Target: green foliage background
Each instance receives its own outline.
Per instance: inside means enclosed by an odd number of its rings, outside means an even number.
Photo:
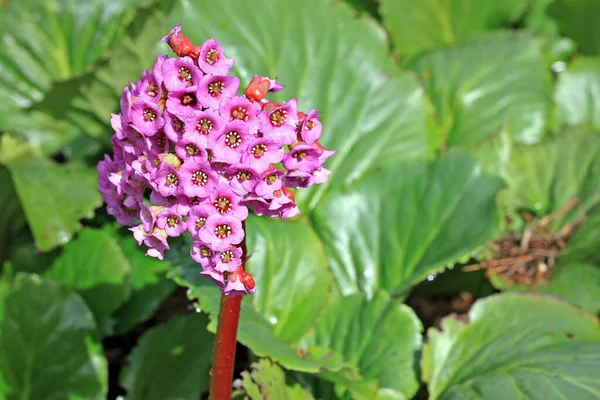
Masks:
[[[278,78],[287,88],[275,98],[298,97],[301,109],[318,108],[323,118],[323,145],[338,151],[326,166],[333,171],[328,183],[297,194],[303,215],[286,222],[248,218],[249,269],[256,278],[258,293],[244,300],[238,339],[248,352],[239,356],[236,397],[255,399],[600,399],[600,199],[600,0],[346,0],[223,0],[219,1],[91,0],[6,0],[0,3],[0,260],[0,399],[106,399],[109,377],[103,343],[155,321],[141,336],[117,378],[128,399],[196,399],[208,389],[210,360],[220,294],[199,274],[200,268],[188,256],[185,243],[176,243],[164,263],[144,256],[127,230],[118,227],[103,209],[94,166],[110,148],[110,113],[117,110],[122,88],[152,65],[154,56],[171,52],[159,39],[183,18],[183,31],[197,44],[213,36],[236,61],[233,72],[246,85],[254,73]],[[458,267],[482,260],[486,243],[509,233],[508,217],[523,229],[518,211],[527,210],[541,218],[559,210],[575,197],[578,205],[551,225],[554,232],[587,215],[556,264],[550,283],[534,288],[497,286],[500,292],[477,300],[464,321],[448,316],[440,326],[423,332],[423,324],[404,300],[413,292],[430,296],[467,292],[482,297],[480,275],[458,272]],[[191,311],[156,325],[155,311],[179,285],[195,305]],[[426,280],[457,264],[429,284]]]

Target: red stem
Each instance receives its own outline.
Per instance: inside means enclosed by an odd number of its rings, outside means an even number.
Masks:
[[[214,344],[211,373],[210,400],[231,400],[236,344],[236,338],[243,295],[239,295],[234,297],[229,297],[222,294],[219,313],[217,329]],[[245,238],[240,245],[243,251],[242,258],[242,267],[245,267],[246,256],[247,252]],[[243,228],[245,232],[245,221],[243,221]]]

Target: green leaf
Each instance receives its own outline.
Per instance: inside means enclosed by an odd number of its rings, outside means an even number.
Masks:
[[[122,385],[127,391],[127,398],[132,400],[141,399],[146,400],[191,399],[198,399],[201,393],[209,388],[209,370],[211,362],[213,343],[213,335],[206,330],[208,319],[204,314],[193,314],[191,315],[174,317],[166,323],[154,328],[143,335],[138,345],[131,354],[127,368],[122,373]]]
[[[597,16],[600,15],[600,3],[595,0],[555,0],[549,5],[548,10],[549,15],[557,21],[560,31],[566,36],[572,39],[577,43],[580,50],[585,54],[591,54],[600,55],[600,27],[597,23]]]
[[[38,110],[65,119],[77,126],[87,135],[97,139],[108,145],[112,132],[110,125],[110,113],[117,112],[124,87],[128,85],[129,81],[137,81],[144,70],[152,67],[153,61],[158,53],[156,48],[162,36],[168,32],[170,28],[165,23],[164,10],[171,6],[171,2],[159,2],[159,3],[141,10],[133,21],[127,28],[122,38],[111,47],[108,59],[100,61],[94,68],[93,72],[55,85],[43,101],[34,107]],[[67,107],[64,103],[65,99],[70,99]]]
[[[358,11],[368,13],[372,16],[376,18],[378,17],[378,5],[377,0],[345,0],[348,4]]]
[[[106,334],[112,333],[113,325],[111,314],[116,310],[126,301],[130,294],[130,289],[125,284],[125,277],[131,272],[131,267],[114,238],[107,231],[84,228],[76,239],[66,244],[63,253],[56,260],[51,268],[46,272],[45,276],[59,281],[69,287],[76,289],[85,300],[93,312],[101,331]]]
[[[412,66],[420,75],[428,95],[435,107],[439,141],[450,146],[470,146],[480,143],[496,133],[506,124],[515,141],[534,144],[542,139],[550,101],[550,70],[546,67],[542,51],[542,41],[522,33],[501,32],[475,38],[457,46],[428,53],[414,60]]]
[[[89,339],[95,330],[95,324],[91,313],[83,301],[77,294],[53,281],[39,279],[36,275],[18,275],[4,301],[4,317],[0,325],[0,367],[5,381],[12,390],[12,395],[8,399],[17,398],[27,400],[62,399],[78,397],[89,399],[104,399],[107,388],[106,364],[100,346]]]
[[[252,364],[252,372],[245,371],[241,373],[242,377],[241,383],[243,391],[234,394],[234,398],[239,395],[241,399],[245,395],[247,399],[254,400],[285,399],[294,400],[309,400],[315,398],[298,384],[292,386],[286,385],[286,381],[284,373],[280,367],[267,359],[260,359],[258,363]]]
[[[394,65],[388,53],[385,32],[370,19],[355,15],[344,2],[309,0],[300,2],[283,0],[266,0],[198,1],[180,0],[170,13],[169,24],[174,25],[185,15],[184,32],[197,44],[213,37],[221,42],[227,56],[236,58],[234,72],[240,77],[242,87],[248,84],[254,74],[276,77],[287,86],[285,90],[273,97],[278,101],[293,97],[298,97],[301,110],[319,109],[324,127],[321,143],[326,147],[338,151],[325,166],[333,171],[328,183],[303,191],[297,197],[314,209],[328,188],[353,181],[378,165],[392,163],[398,160],[420,159],[431,154],[431,147],[428,142],[429,108],[421,87],[411,74],[401,72]],[[324,16],[326,23],[314,16]]]
[[[82,3],[75,0],[50,0],[42,2],[36,0],[10,1],[0,18],[0,35],[2,43],[0,50],[0,97],[8,98],[21,107],[27,107],[41,100],[54,81],[64,80],[83,73],[103,55],[110,46],[120,38],[124,26],[132,20],[135,14],[135,8],[142,0],[130,0],[126,2],[115,0],[95,0]]]
[[[429,164],[423,163],[401,165],[367,176],[351,187],[338,190],[332,193],[316,211],[314,221],[316,231],[322,238],[338,288],[344,295],[364,291],[369,298],[379,288],[399,293],[475,250],[491,238],[498,228],[500,217],[494,200],[502,182],[484,174],[479,164],[466,153],[453,151],[447,157]]]
[[[452,0],[448,1],[430,0],[423,0],[416,2],[409,0],[380,0],[380,6],[379,10],[382,17],[384,26],[389,30],[394,50],[403,55],[410,56],[433,48],[444,47],[458,43],[480,32],[497,28],[507,27],[522,15],[529,3],[525,0],[486,1]]]
[[[539,215],[546,215],[560,210],[574,199],[578,199],[578,205],[553,222],[550,226],[552,230],[556,231],[582,214],[588,212],[600,199],[600,183],[597,177],[600,172],[600,134],[584,129],[569,129],[553,140],[534,146],[522,146],[514,149],[510,166],[510,173],[512,184],[510,199],[514,208],[526,208],[534,211]]]
[[[590,400],[598,398],[600,391],[600,334],[597,317],[553,298],[539,295],[501,294],[477,301],[469,313],[469,325],[449,317],[442,321],[442,332],[432,327],[428,332],[429,341],[423,348],[422,369],[423,378],[428,384],[430,400],[463,399],[555,399],[562,398],[567,399]]]
[[[576,229],[574,234],[569,238],[567,247],[561,257],[561,261],[572,263],[573,262],[577,263],[581,262],[586,263],[590,262],[600,266],[600,208],[596,207],[581,226]]]
[[[408,306],[395,304],[386,292],[377,292],[369,302],[363,295],[355,295],[347,297],[335,296],[313,333],[305,339],[305,343],[331,349],[342,354],[348,368],[356,368],[365,381],[377,379],[380,394],[394,395],[398,398],[409,399],[415,394],[419,387],[419,383],[415,369],[415,353],[420,349],[422,325],[414,313]],[[354,379],[348,384],[353,385],[361,384],[360,380]]]
[[[117,334],[122,334],[128,331],[138,324],[150,318],[168,296],[172,293],[176,286],[172,281],[160,276],[158,282],[149,285],[139,289],[133,289],[129,298],[113,315],[115,322],[114,332]]]
[[[306,359],[300,356],[292,345],[286,342],[274,333],[275,327],[285,332],[285,328],[278,327],[279,321],[269,321],[255,309],[252,303],[252,296],[247,296],[242,303],[237,340],[252,350],[254,354],[260,357],[267,356],[288,369],[309,372],[318,372],[323,365],[328,363],[333,356],[330,352],[311,359]],[[188,297],[198,299],[200,309],[208,313],[212,319],[208,327],[209,332],[216,332],[221,293],[213,283],[200,275],[202,269],[200,265],[192,261],[189,255],[189,247],[184,247],[178,256],[169,255],[177,259],[170,273],[170,277],[179,285],[189,287]],[[280,286],[280,291],[284,293],[292,291],[294,282],[290,281],[284,281],[284,285]],[[261,288],[261,281],[257,280],[257,293]],[[252,229],[247,233],[252,236]]]
[[[322,242],[307,223],[297,222],[269,220],[265,218],[250,216],[247,221],[248,240],[247,244],[248,250],[252,255],[247,264],[247,269],[253,276],[257,285],[257,293],[250,298],[256,310],[272,324],[274,333],[288,343],[294,343],[307,332],[324,309],[329,299],[333,278],[327,267],[327,263]]]
[[[567,263],[559,261],[554,268],[549,284],[538,287],[538,291],[561,297],[570,303],[576,305],[596,314],[600,314],[600,266],[590,264],[576,263]]]
[[[564,125],[587,124],[599,130],[600,130],[600,58],[580,58],[569,65],[566,71],[562,72],[559,76],[558,82],[555,89],[554,100],[556,104],[556,124],[559,129]]]
[[[4,164],[9,170],[17,193],[38,247],[42,251],[47,251],[68,241],[74,233],[82,229],[78,219],[93,217],[95,207],[101,206],[101,196],[97,188],[97,174],[95,169],[79,164],[72,163],[58,164],[47,158],[36,154],[29,146],[16,142],[8,136],[4,135],[1,142],[0,163]]]
[[[0,165],[0,186],[2,189],[0,192],[0,210],[3,210],[0,214],[0,266],[9,256],[11,245],[15,240],[15,236],[25,228],[26,224],[26,220],[17,195],[13,185],[9,171],[4,167]]]

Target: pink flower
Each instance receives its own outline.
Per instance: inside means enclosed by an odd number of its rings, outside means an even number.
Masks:
[[[192,86],[195,87],[198,85],[200,78],[204,75],[197,66],[194,65],[194,61],[189,57],[183,57],[179,58],[169,58],[162,64],[161,71],[164,78],[164,85],[168,91],[172,91],[183,90]]]
[[[184,119],[189,114],[196,110],[200,110],[201,106],[197,98],[197,87],[192,86],[187,88],[178,90],[170,91],[167,96],[166,104],[168,109],[179,117],[179,119]]]
[[[220,45],[215,39],[209,39],[202,44],[200,50],[200,54],[198,58],[198,65],[205,73],[215,75],[226,75],[231,67],[234,65],[234,60],[226,58]]]
[[[261,176],[257,171],[243,164],[233,164],[228,168],[226,173],[230,178],[229,184],[232,192],[238,196],[242,197],[254,191],[254,189],[259,181]]]
[[[320,137],[322,132],[322,125],[320,121],[318,121],[319,116],[316,109],[311,109],[309,113],[299,122],[299,132],[302,140],[309,145],[313,145]]]
[[[260,138],[260,139],[253,141],[244,153],[242,157],[242,163],[258,171],[264,171],[268,168],[270,164],[276,164],[282,161],[285,153],[283,148],[280,143],[278,143],[270,139]]]
[[[214,268],[215,264],[214,258],[215,252],[207,244],[202,242],[198,240],[193,241],[193,246],[190,253],[192,259],[202,265],[204,269]]]
[[[188,216],[186,221],[187,229],[195,238],[201,229],[203,228],[206,222],[207,218],[215,212],[215,209],[204,203],[200,205],[194,206],[189,210]]]
[[[217,139],[221,134],[225,126],[225,122],[217,112],[210,109],[202,111],[195,111],[189,114],[185,120],[185,124],[186,130],[185,137],[196,142],[203,147],[208,149],[212,149]]]
[[[233,192],[227,181],[223,179],[214,188],[209,198],[210,200],[210,204],[214,207],[214,211],[222,215],[233,216],[240,220],[245,220],[248,215],[248,211],[246,207],[240,204],[241,198]]]
[[[183,232],[187,230],[187,225],[183,221],[180,215],[176,212],[176,208],[166,208],[158,214],[157,219],[156,225],[161,229],[165,230],[166,234],[171,237],[176,237],[180,236]]]
[[[241,121],[235,120],[228,123],[223,132],[217,139],[215,145],[212,147],[213,153],[217,161],[229,163],[239,163],[243,153],[247,149],[251,142],[253,137],[249,132],[247,125]]]
[[[242,265],[242,249],[238,247],[232,247],[221,252],[215,256],[215,270],[222,273],[225,272],[235,272],[238,267]]]
[[[182,180],[182,189],[184,194],[189,197],[197,197],[204,198],[210,195],[213,190],[214,185],[216,185],[218,180],[217,174],[213,171],[208,163],[198,163],[191,159],[188,159],[181,167],[179,172]]]
[[[258,114],[261,110],[259,103],[251,103],[244,97],[234,97],[221,103],[219,109],[219,113],[228,121],[238,120],[247,124],[250,132],[255,133],[258,129],[260,122]]]
[[[285,102],[282,105],[271,110],[265,110],[261,115],[260,131],[268,138],[285,145],[292,145],[296,139],[297,109],[297,99],[292,99]]]
[[[177,170],[171,165],[163,162],[158,169],[154,178],[153,182],[154,189],[158,191],[164,197],[179,195],[182,191],[183,185],[182,178]]]
[[[239,81],[237,78],[229,76],[221,76],[205,75],[199,82],[197,94],[199,103],[206,108],[218,109],[220,102],[226,99],[229,99],[235,96],[239,87]]]
[[[243,239],[245,234],[240,220],[232,216],[226,216],[218,214],[213,214],[207,218],[207,219],[204,229],[199,232],[199,239],[210,246],[210,248],[216,251],[220,251],[225,250],[232,245],[239,244]]]
[[[151,136],[153,135],[164,126],[164,119],[162,118],[160,110],[156,104],[147,101],[139,100],[133,101],[133,103],[129,117],[129,124],[138,132],[145,136]]]

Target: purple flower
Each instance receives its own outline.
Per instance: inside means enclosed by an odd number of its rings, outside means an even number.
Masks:
[[[228,121],[240,120],[248,125],[249,131],[255,133],[258,129],[260,122],[258,115],[261,109],[258,103],[251,103],[244,97],[235,96],[227,101],[221,102],[219,109],[219,113]]]
[[[218,109],[220,102],[226,99],[229,99],[235,96],[239,87],[239,79],[231,76],[221,76],[205,75],[200,81],[197,93],[198,101],[203,107],[207,108]]]
[[[297,99],[292,99],[285,102],[282,105],[271,110],[265,110],[261,115],[260,131],[268,138],[285,145],[291,145],[296,141],[297,107]]]
[[[175,146],[175,151],[178,157],[182,159],[185,162],[188,158],[199,164],[203,163],[208,162],[208,156],[207,152],[200,142],[199,137],[198,136],[190,138],[182,138]]]
[[[233,216],[240,220],[245,220],[248,215],[248,211],[246,207],[239,204],[242,198],[236,195],[232,190],[229,184],[226,180],[222,179],[214,188],[209,198],[210,200],[210,204],[213,206],[215,211],[221,215]]]
[[[166,104],[168,109],[175,114],[181,119],[183,119],[189,114],[196,110],[201,110],[197,97],[197,89],[194,85],[187,88],[178,90],[170,91],[167,96]]]
[[[209,216],[214,213],[214,209],[205,203],[203,204],[191,207],[189,211],[188,216],[186,220],[187,229],[195,238],[198,234],[198,233],[204,226],[208,217]]]
[[[318,169],[322,164],[319,157],[323,154],[323,151],[305,144],[300,144],[296,146],[284,157],[283,162],[284,167],[289,170],[312,171]]]
[[[226,250],[228,248],[232,245],[239,244],[243,239],[245,234],[240,220],[232,216],[226,216],[218,214],[214,214],[209,216],[204,227],[204,229],[199,232],[199,239],[210,246],[213,250],[218,251]]]
[[[189,57],[182,57],[180,58],[169,58],[163,63],[161,69],[164,79],[163,83],[168,91],[174,91],[183,90],[190,87],[197,87],[201,77],[204,75],[197,66],[194,65],[194,61]]]
[[[138,132],[146,136],[151,136],[153,135],[164,126],[164,119],[162,118],[160,110],[156,104],[142,100],[135,100],[133,103],[129,117],[129,124]]]
[[[185,121],[186,131],[185,137],[198,143],[203,147],[211,150],[216,140],[221,134],[225,126],[225,123],[218,113],[209,109],[204,111],[195,111],[188,115]]]
[[[322,132],[317,110],[312,109],[307,115],[297,110],[298,102],[292,99],[281,104],[267,100],[266,94],[284,89],[275,79],[255,75],[241,97],[237,95],[240,83],[236,77],[226,75],[235,61],[225,57],[218,42],[212,39],[196,47],[182,32],[179,24],[164,39],[177,54],[177,58],[157,57],[151,72],[144,71],[137,82],[131,82],[124,90],[120,103],[121,113],[111,116],[113,155],[98,163],[98,184],[108,212],[122,225],[130,226],[135,241],[148,247],[146,255],[162,259],[169,248],[168,237],[176,237],[187,231],[193,236],[191,258],[203,266],[201,274],[211,279],[227,296],[256,293],[254,278],[244,270],[244,258],[241,243],[244,237],[243,222],[248,216],[248,207],[252,207],[255,214],[285,219],[300,214],[293,193],[287,187],[300,188],[327,181],[330,171],[322,166],[334,152],[325,150],[318,142]]]
[[[228,123],[223,132],[217,139],[215,144],[212,149],[214,155],[217,161],[232,163],[239,163],[242,155],[249,145],[252,139],[252,135],[248,132],[248,126],[240,120],[235,120],[229,123]]]
[[[165,122],[164,127],[164,132],[168,139],[176,143],[182,138],[185,132],[185,125],[183,121],[175,114],[169,110],[164,111],[164,118]]]
[[[270,164],[276,164],[282,161],[284,154],[284,150],[280,144],[270,139],[262,138],[261,139],[255,140],[248,148],[242,157],[242,163],[259,171],[264,171],[268,168]]]
[[[142,75],[140,79],[137,84],[133,94],[140,100],[147,102],[151,102],[156,104],[160,100],[162,92],[162,86],[157,80],[154,74],[147,71],[145,71]]]
[[[153,182],[153,188],[158,191],[161,195],[165,197],[179,195],[182,191],[182,178],[179,173],[174,167],[167,163],[162,163],[156,172]]]
[[[282,185],[282,177],[284,173],[282,170],[276,169],[273,167],[266,171],[263,175],[261,179],[257,184],[255,188],[255,193],[259,196],[265,199],[269,200],[273,198],[273,192],[281,189]]]
[[[204,269],[210,269],[214,268],[215,264],[214,257],[215,253],[207,244],[202,242],[198,240],[194,240],[192,248],[190,254],[193,260],[202,265]]]
[[[311,109],[309,113],[299,123],[299,127],[300,135],[303,141],[312,146],[320,137],[322,132],[322,125],[320,121],[318,121],[319,116],[316,109]]]
[[[171,237],[176,237],[180,236],[183,232],[187,230],[187,225],[183,221],[180,215],[176,212],[176,208],[166,208],[158,214],[157,219],[156,225],[161,229],[165,230],[166,234]]]
[[[259,181],[261,176],[257,171],[243,164],[233,164],[227,168],[227,174],[231,179],[229,183],[231,189],[233,193],[239,196],[243,196],[254,191],[254,189]]]
[[[182,181],[182,189],[184,194],[189,197],[198,197],[203,198],[209,196],[218,180],[217,174],[213,171],[208,163],[199,164],[192,159],[189,159],[184,162],[179,171]]]
[[[215,39],[209,39],[202,44],[200,50],[200,54],[198,58],[198,65],[205,73],[215,75],[226,75],[231,67],[234,65],[234,60],[226,58],[220,45]]]
[[[215,256],[215,270],[222,273],[225,272],[235,272],[238,267],[242,265],[242,249],[238,247],[232,247],[230,248],[220,252],[221,253]]]

